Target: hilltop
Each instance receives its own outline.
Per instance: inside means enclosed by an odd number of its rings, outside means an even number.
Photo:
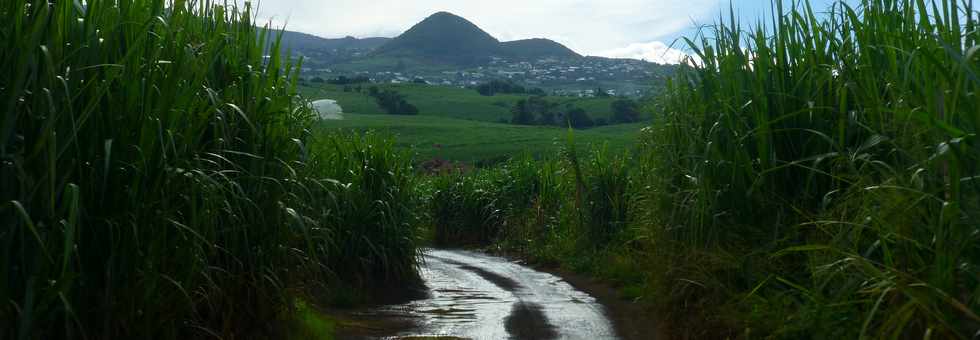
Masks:
[[[495,38],[464,18],[445,12],[440,12],[429,17],[412,27],[407,31],[383,45],[376,51],[375,56],[421,58],[431,61],[455,64],[483,64],[493,55],[498,55],[502,53],[501,43]]]

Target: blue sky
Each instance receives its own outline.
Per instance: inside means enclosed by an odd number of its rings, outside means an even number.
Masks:
[[[668,45],[681,36],[693,33],[693,28],[700,24],[710,24],[733,3],[741,18],[753,22],[760,18],[769,18],[770,0],[636,0],[348,0],[260,0],[259,5],[259,17],[276,25],[286,24],[288,29],[333,38],[346,36],[365,37],[394,37],[434,12],[448,11],[467,18],[502,41],[530,38],[547,38],[560,42],[582,54],[644,59],[660,62],[674,62],[683,57],[682,52],[670,49]],[[812,0],[816,9],[825,8],[834,0]]]

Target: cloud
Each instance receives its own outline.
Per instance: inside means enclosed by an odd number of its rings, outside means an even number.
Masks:
[[[678,64],[689,56],[681,50],[675,49],[660,41],[654,41],[646,43],[632,43],[625,47],[613,49],[599,53],[599,56],[614,58],[624,58],[639,59],[662,64]]]

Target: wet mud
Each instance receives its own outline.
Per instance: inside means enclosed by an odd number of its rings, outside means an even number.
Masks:
[[[475,252],[448,250],[425,250],[421,275],[429,292],[428,297],[402,304],[384,306],[356,312],[350,317],[372,327],[371,332],[341,331],[340,339],[525,339],[529,340],[548,339],[618,339],[604,307],[588,294],[578,290],[557,276],[531,269],[506,259]]]

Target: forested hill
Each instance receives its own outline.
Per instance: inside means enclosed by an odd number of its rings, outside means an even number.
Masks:
[[[579,54],[556,42],[545,39],[532,39],[509,42],[501,42],[468,20],[447,12],[439,12],[427,18],[396,38],[380,47],[375,55],[391,57],[409,57],[420,58],[428,61],[464,65],[481,64],[489,61],[491,57],[506,57],[520,59],[528,59],[546,57],[568,58],[581,57]]]

